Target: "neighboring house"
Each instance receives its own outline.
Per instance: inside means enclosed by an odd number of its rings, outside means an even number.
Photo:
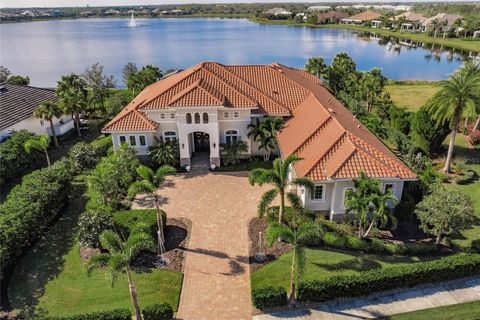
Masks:
[[[24,129],[36,134],[43,134],[47,133],[51,136],[50,123],[33,117],[33,113],[40,103],[46,100],[58,101],[54,90],[14,84],[4,84],[0,86],[0,139],[2,140],[9,136],[12,130],[18,131]],[[62,135],[74,127],[74,123],[71,116],[65,115],[59,119],[55,118],[54,121],[55,131],[58,135]]]
[[[362,24],[366,22],[374,20],[378,20],[381,16],[381,14],[373,11],[366,11],[347,18],[340,19],[341,23],[346,24]]]
[[[463,20],[464,18],[463,16],[445,13],[441,13],[434,16],[424,20],[421,24],[421,30],[422,32],[426,32],[435,27],[435,22],[437,26],[441,26],[440,31],[443,32],[449,32],[452,28],[454,24],[457,20]]]
[[[280,8],[277,7],[270,9],[264,12],[264,14],[272,16],[280,17],[278,16],[288,16],[292,15],[292,12],[287,10],[283,8]]]
[[[337,11],[330,11],[328,12],[322,13],[318,13],[317,16],[317,23],[320,24],[334,24],[338,23],[341,19],[347,18],[348,16],[346,13]]]
[[[421,25],[427,18],[421,14],[419,14],[412,12],[404,12],[404,13],[397,15],[394,20],[397,21],[403,17],[404,19],[405,17],[405,22],[401,24],[400,29],[402,31],[408,31],[413,32],[420,31],[420,27]]]
[[[473,38],[480,38],[480,30],[476,30],[478,31],[474,31],[473,34]]]
[[[307,8],[307,11],[326,11],[331,10],[331,6],[311,6]]]
[[[416,175],[407,167],[373,134],[335,98],[319,79],[303,70],[291,68],[279,64],[263,65],[224,65],[213,62],[205,62],[170,76],[147,87],[110,122],[103,129],[103,133],[111,133],[114,146],[126,143],[135,148],[139,155],[146,155],[149,146],[155,145],[158,139],[177,138],[179,145],[181,166],[187,166],[208,153],[211,165],[220,166],[220,144],[240,139],[247,143],[248,151],[244,156],[261,155],[258,145],[248,137],[248,125],[262,120],[263,116],[282,116],[285,120],[285,125],[277,137],[279,152],[282,159],[294,153],[303,159],[291,168],[290,177],[308,177],[315,181],[316,187],[312,194],[301,188],[296,190],[307,208],[329,215],[331,219],[340,219],[345,212],[344,203],[345,191],[353,187],[352,180],[362,171],[381,180],[383,188],[392,189],[397,199],[401,198],[404,182],[416,179]]]

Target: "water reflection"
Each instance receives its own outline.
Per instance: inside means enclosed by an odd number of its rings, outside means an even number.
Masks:
[[[229,64],[247,64],[279,62],[290,66],[303,67],[307,58],[314,56],[323,56],[329,63],[338,52],[346,52],[355,60],[359,69],[364,70],[376,67],[382,68],[384,73],[392,79],[415,79],[428,80],[443,79],[457,67],[468,53],[424,44],[370,34],[361,34],[352,30],[338,29],[322,29],[273,25],[260,25],[244,19],[210,19],[206,18],[192,19],[136,19],[141,28],[127,28],[129,20],[109,18],[48,21],[29,23],[5,24],[0,26],[0,62],[16,74],[29,75],[33,85],[53,86],[60,75],[72,72],[81,72],[89,65],[99,62],[120,81],[123,64],[132,61],[139,65],[153,63],[165,70],[171,68],[184,68],[205,60],[213,60]]]

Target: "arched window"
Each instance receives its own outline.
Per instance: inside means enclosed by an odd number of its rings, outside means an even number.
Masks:
[[[199,113],[195,113],[194,118],[195,123],[198,124],[200,123],[200,115]]]
[[[191,124],[192,122],[192,118],[191,113],[187,113],[186,116],[186,122],[187,124]]]
[[[176,132],[174,131],[166,131],[163,133],[164,139],[165,141],[169,141],[170,140],[176,139]]]
[[[208,115],[207,113],[203,113],[202,117],[203,119],[203,123],[206,124],[207,124],[209,120]]]
[[[239,139],[238,132],[239,131],[233,130],[227,130],[225,133],[225,140],[227,144],[228,144],[235,141]]]

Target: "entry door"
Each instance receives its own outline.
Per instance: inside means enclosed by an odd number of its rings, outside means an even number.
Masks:
[[[210,150],[209,136],[207,133],[201,132],[195,132],[194,135],[194,139],[195,151],[198,152],[206,152]]]

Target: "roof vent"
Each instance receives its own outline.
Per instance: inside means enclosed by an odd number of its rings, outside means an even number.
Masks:
[[[357,128],[361,128],[361,127],[360,123],[358,126],[357,124]]]
[[[273,90],[274,95],[275,94],[279,94],[279,93],[277,90]]]
[[[332,113],[335,113],[333,109],[332,108],[328,108],[327,110]]]

